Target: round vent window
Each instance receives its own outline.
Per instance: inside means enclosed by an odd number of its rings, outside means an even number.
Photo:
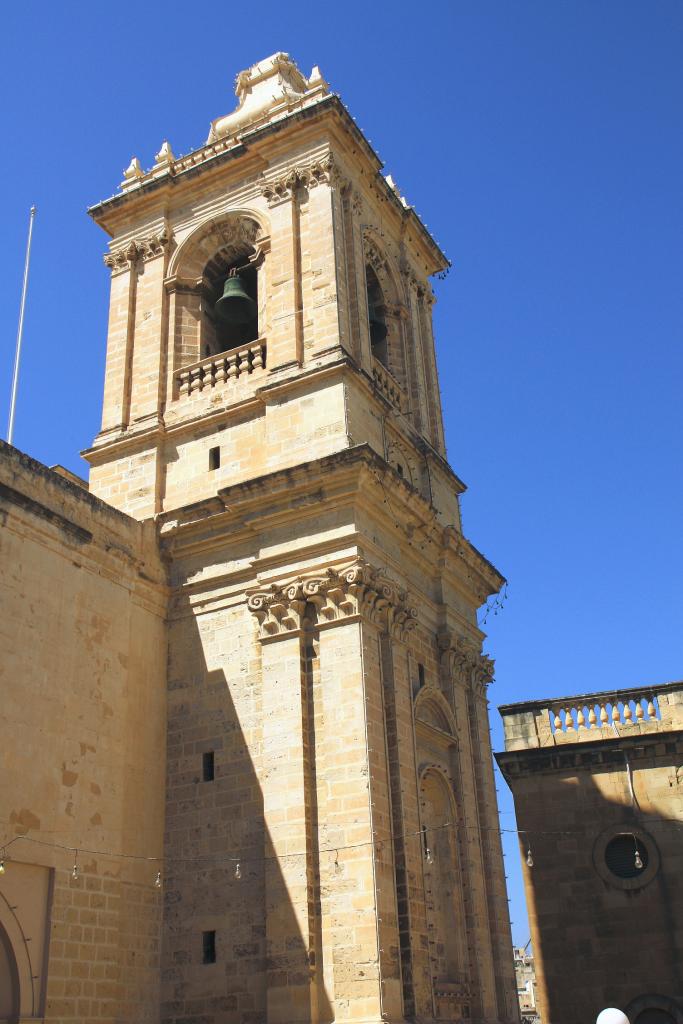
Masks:
[[[633,879],[644,873],[648,866],[649,858],[646,846],[632,834],[621,834],[616,836],[607,843],[604,853],[605,862],[610,872],[621,879]]]

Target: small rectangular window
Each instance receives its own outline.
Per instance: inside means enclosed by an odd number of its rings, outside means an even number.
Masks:
[[[420,690],[425,684],[425,672],[424,665],[418,662],[418,684]]]
[[[203,752],[202,760],[203,781],[214,781],[214,751]]]
[[[216,963],[216,946],[215,941],[216,931],[202,931],[202,960],[203,964]]]
[[[209,450],[209,470],[214,471],[220,467],[220,447],[214,447]]]

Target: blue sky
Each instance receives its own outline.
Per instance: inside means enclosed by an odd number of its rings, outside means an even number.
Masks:
[[[268,2],[235,7],[207,0],[201,7],[151,1],[133,8],[90,3],[12,5],[4,11],[0,57],[3,151],[0,180],[4,200],[0,285],[0,426],[6,421],[29,206],[38,204],[15,443],[38,459],[85,472],[77,452],[90,444],[99,426],[109,275],[101,263],[106,237],[85,215],[85,207],[114,192],[133,153],[148,167],[164,137],[179,154],[203,143],[211,119],[234,108],[234,74],[271,51],[288,50],[306,73],[318,63],[454,263],[448,278],[435,283],[437,341],[450,461],[470,488],[463,500],[465,531],[509,579],[509,598],[500,614],[488,620],[488,649],[498,662],[491,704],[681,678],[681,658],[681,458],[683,167],[683,4],[678,0],[480,0],[444,2],[294,6]],[[514,937],[523,944],[528,936],[516,846],[512,835],[506,842]],[[514,827],[509,794],[499,782],[503,827]],[[496,711],[492,715],[494,745],[503,745]]]

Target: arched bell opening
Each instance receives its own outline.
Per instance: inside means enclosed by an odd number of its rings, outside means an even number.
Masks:
[[[389,365],[387,340],[388,330],[386,320],[386,306],[383,291],[376,273],[371,264],[366,264],[365,269],[370,338],[372,355],[388,369]]]
[[[201,358],[207,358],[255,340],[259,337],[259,287],[258,276],[259,255],[251,246],[239,255],[218,253],[205,268],[202,295],[202,311]]]

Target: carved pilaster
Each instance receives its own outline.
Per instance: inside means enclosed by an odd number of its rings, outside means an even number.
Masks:
[[[409,603],[407,592],[394,581],[366,562],[359,561],[341,570],[330,569],[323,575],[301,577],[281,587],[274,585],[251,593],[248,597],[248,609],[259,619],[259,634],[262,641],[290,635],[313,623],[305,622],[306,607],[314,606],[317,629],[354,617],[363,618],[402,641],[417,624],[417,612]]]

